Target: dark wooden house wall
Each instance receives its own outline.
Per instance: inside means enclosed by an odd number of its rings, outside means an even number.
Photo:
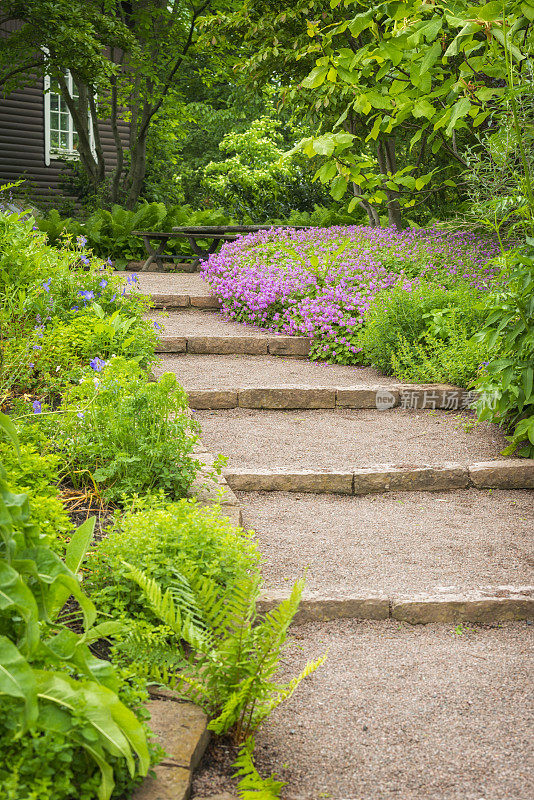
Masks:
[[[16,90],[6,97],[0,96],[0,185],[23,178],[27,180],[26,193],[38,204],[43,202],[48,206],[53,205],[54,197],[63,193],[60,184],[61,173],[68,167],[63,161],[51,158],[49,167],[45,163],[44,105],[43,78],[38,78],[22,89]],[[116,149],[110,123],[103,120],[99,125],[100,135],[105,156],[107,169],[111,170],[116,164]],[[129,127],[127,123],[120,123],[119,130],[124,147],[128,146]]]
[[[6,97],[0,93],[0,185],[22,179],[26,179],[25,192],[37,205],[53,206],[54,198],[65,193],[61,188],[60,176],[69,167],[65,162],[51,157],[49,167],[45,163],[44,84],[44,78],[30,77],[25,87],[14,91]],[[100,121],[99,129],[105,157],[107,170],[111,171],[116,164],[116,148],[109,121]],[[124,148],[128,146],[129,124],[122,122],[119,126],[119,131]],[[12,21],[6,25],[0,33],[0,38],[18,27],[18,22]]]

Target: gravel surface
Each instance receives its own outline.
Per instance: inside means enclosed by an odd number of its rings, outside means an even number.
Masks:
[[[171,312],[166,315],[156,312],[149,314],[148,318],[156,321],[163,327],[162,334],[172,336],[252,336],[256,337],[273,336],[273,334],[254,326],[233,322],[228,322],[219,312],[195,310],[182,310],[184,311]]]
[[[140,272],[134,273],[130,272],[117,272],[116,274],[126,280],[134,274],[138,276],[138,285],[143,293],[171,294],[188,295],[211,295],[212,293],[207,283],[203,281],[199,274],[193,273],[182,273],[181,274]],[[136,284],[127,284],[128,291]]]
[[[292,582],[301,576],[306,566],[306,595],[346,595],[380,591],[390,594],[410,594],[454,586],[460,590],[507,584],[530,585],[534,583],[534,491],[478,491],[473,489],[439,493],[416,492],[356,497],[279,493],[237,493],[244,517],[244,527],[254,529],[264,561],[263,570],[266,589],[287,592]]]
[[[333,387],[361,385],[392,385],[396,382],[394,378],[383,375],[373,368],[335,365],[298,359],[269,356],[225,355],[188,355],[170,356],[163,357],[155,372],[158,376],[165,372],[174,372],[181,384],[190,389],[225,389],[251,387],[302,385],[320,387]]]
[[[195,415],[202,427],[202,441],[209,451],[229,456],[229,465],[238,468],[280,468],[345,469],[382,463],[411,464],[438,464],[449,460],[464,463],[498,458],[506,442],[498,427],[484,422],[468,433],[461,423],[473,419],[467,412],[424,411],[420,413],[395,409],[388,411],[337,409],[332,410],[284,411],[269,411],[245,409],[233,409],[222,411],[198,411]]]
[[[284,679],[296,674],[307,661],[329,650],[327,662],[289,700],[279,707],[256,736],[258,769],[264,776],[274,770],[289,783],[283,793],[285,800],[528,800],[534,796],[534,765],[532,745],[534,710],[532,687],[532,627],[520,622],[492,628],[486,627],[413,626],[391,622],[343,621],[300,626],[291,633],[291,644],[284,657]],[[233,788],[223,763],[206,758],[196,779],[194,797],[206,793]]]

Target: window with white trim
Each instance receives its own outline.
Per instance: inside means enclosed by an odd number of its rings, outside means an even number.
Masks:
[[[45,75],[44,84],[45,163],[48,167],[52,159],[70,159],[75,160],[79,159],[78,144],[78,134],[75,128],[73,119],[61,91],[58,81]],[[70,96],[76,101],[79,97],[76,85],[69,70],[65,70],[65,79]],[[93,142],[92,120],[89,118],[89,132],[92,146]]]

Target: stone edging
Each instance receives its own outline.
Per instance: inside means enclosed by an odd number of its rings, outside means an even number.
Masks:
[[[327,621],[345,618],[376,620],[392,619],[412,624],[445,623],[495,623],[509,621],[534,619],[534,586],[519,587],[499,586],[467,591],[446,590],[439,592],[392,596],[380,593],[358,594],[341,597],[327,596],[303,597],[293,624],[302,624],[315,621]],[[259,606],[261,613],[265,613],[287,597],[270,593],[260,599]]]
[[[405,465],[385,464],[356,469],[352,471],[309,470],[227,469],[222,472],[230,488],[235,491],[280,491],[291,492],[336,493],[348,495],[361,495],[391,491],[437,491],[472,488],[481,489],[534,489],[534,461],[519,458],[475,463],[468,465],[456,463],[446,463],[439,465]]]
[[[206,450],[199,440],[194,448],[194,456],[201,462],[201,466],[188,492],[188,497],[196,497],[199,504],[205,506],[220,505],[224,516],[228,517],[232,524],[239,526],[242,521],[242,513],[237,498],[225,479],[224,475],[214,476],[209,476],[215,457]]]
[[[474,393],[465,391],[458,387],[446,385],[404,384],[397,384],[392,386],[368,385],[360,385],[347,387],[319,387],[295,385],[256,387],[247,387],[232,389],[188,389],[189,405],[196,410],[243,408],[273,410],[304,409],[327,409],[340,408],[388,410],[399,406],[406,410],[458,410],[466,407],[474,398]]]
[[[265,334],[261,336],[199,336],[161,336],[156,348],[156,353],[164,353],[225,354],[290,356],[296,358],[305,358],[309,355],[310,345],[309,339],[305,337],[282,335],[278,336]]]
[[[156,293],[150,293],[154,308],[173,309],[179,308],[181,309],[188,308],[209,309],[218,310],[221,306],[220,302],[214,295],[187,295]]]
[[[199,765],[209,741],[209,734],[206,715],[199,707],[187,701],[179,700],[175,694],[167,690],[156,690],[153,694],[154,699],[147,704],[151,716],[150,725],[158,741],[166,751],[166,757],[154,768],[155,776],[147,778],[134,791],[133,800],[186,800],[190,797],[192,776],[194,771]]]

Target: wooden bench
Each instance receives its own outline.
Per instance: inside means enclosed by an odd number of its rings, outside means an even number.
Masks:
[[[234,241],[238,236],[263,230],[269,230],[275,226],[270,225],[263,225],[241,226],[231,226],[177,227],[168,232],[140,231],[132,231],[133,235],[142,237],[148,257],[140,271],[148,271],[154,261],[160,270],[164,272],[164,259],[174,261],[193,260],[195,268],[203,260],[216,251],[221,241]],[[193,252],[188,256],[163,254],[169,240],[174,239],[185,238],[189,243]],[[309,226],[276,226],[276,228],[305,229]],[[207,249],[199,244],[198,240],[212,240]],[[155,239],[158,245],[152,244]]]

